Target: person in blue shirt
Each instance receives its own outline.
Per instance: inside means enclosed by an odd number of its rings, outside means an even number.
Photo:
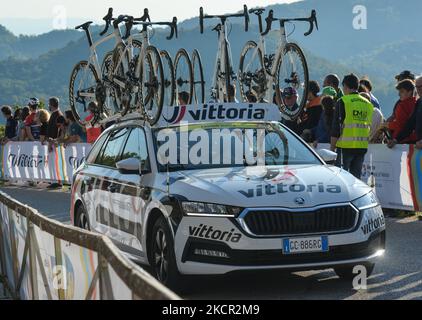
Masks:
[[[321,96],[321,103],[323,110],[317,126],[314,130],[313,134],[314,138],[313,145],[316,149],[319,143],[330,143],[331,138],[330,134],[334,111],[336,100],[337,94],[337,90],[334,88],[329,86],[323,88]]]
[[[72,111],[71,110],[67,110],[66,112],[65,110],[65,117],[67,124],[67,132],[65,136],[64,142],[65,146],[71,143],[86,143],[87,139],[86,138],[86,133],[82,127],[76,122]]]
[[[12,114],[12,110],[10,106],[2,106],[1,111],[6,120],[5,131],[5,136],[1,139],[1,143],[6,143],[10,140],[14,139],[17,135],[18,121],[14,118]]]

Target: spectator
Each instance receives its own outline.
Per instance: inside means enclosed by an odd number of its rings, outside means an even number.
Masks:
[[[393,115],[388,123],[388,129],[391,133],[392,141],[389,141],[389,146],[391,147],[392,142],[397,139],[399,134],[406,126],[406,124],[413,113],[415,109],[416,103],[416,97],[414,96],[415,86],[414,81],[407,79],[403,80],[397,84],[396,88],[399,92],[400,100],[395,109]],[[409,136],[405,137],[400,137],[402,143],[412,143],[416,142],[416,135],[413,131]]]
[[[395,76],[395,78],[397,82],[397,84],[402,81],[404,80],[408,80],[415,81],[415,75],[408,70],[404,70],[406,71],[403,71],[399,74]],[[394,120],[394,115],[397,107],[401,100],[399,99],[395,104],[393,108],[393,113],[387,120],[387,122],[390,122]]]
[[[320,87],[317,81],[310,81],[309,83],[308,102],[298,122],[298,133],[302,135],[305,130],[313,132],[317,126],[321,116],[322,110],[321,101],[321,97],[319,97]],[[305,132],[306,136],[311,137],[310,132]],[[310,141],[308,140],[307,142],[313,142],[315,137],[312,137]]]
[[[370,98],[369,100],[373,105],[375,108],[381,110],[380,104],[378,99],[373,95],[372,90],[373,92],[373,87],[371,81],[366,77],[365,77],[360,80],[360,84],[364,86],[369,94]]]
[[[344,95],[342,89],[338,86],[340,86],[340,81],[339,77],[335,74],[330,74],[326,76],[323,83],[323,87],[333,87],[336,91],[337,95],[335,97],[336,102],[339,99]]]
[[[67,133],[64,141],[65,145],[72,143],[85,143],[86,141],[86,134],[81,126],[77,123],[71,110],[67,110],[66,112],[65,110],[65,116],[67,123]]]
[[[18,107],[15,110],[13,117],[15,120],[19,122],[21,117],[22,112],[22,108]]]
[[[299,107],[298,103],[297,105],[298,94],[296,89],[292,87],[286,87],[283,91],[281,95],[283,102],[284,106],[285,105],[287,110],[293,112],[291,113],[296,113],[296,112]],[[296,133],[298,132],[298,125],[296,120],[287,120],[283,118],[281,122],[289,128]]]
[[[56,97],[51,97],[48,102],[48,106],[51,113],[50,117],[48,121],[47,133],[49,145],[49,151],[52,152],[59,138],[59,133],[63,135],[63,131],[58,128],[61,126],[58,121],[60,117],[60,121],[65,122],[65,120],[60,110],[59,105],[59,99]],[[60,188],[63,186],[59,183],[52,183],[46,188],[52,189],[56,188]]]
[[[39,138],[40,132],[40,128],[38,124],[35,120],[39,105],[39,100],[36,98],[31,98],[28,103],[28,106],[30,110],[30,113],[26,118],[24,122],[25,123],[25,127],[24,140],[33,141],[38,140]]]
[[[189,93],[185,91],[182,91],[178,93],[178,105],[185,105],[189,104],[190,97]]]
[[[334,98],[337,93],[333,88],[334,93],[326,94],[322,96],[321,103],[323,109],[322,113],[314,134],[314,141],[313,145],[316,149],[319,143],[330,143],[330,135],[334,112],[335,102]],[[330,88],[332,87],[327,87]]]
[[[382,137],[380,133],[380,129],[381,129],[384,122],[384,117],[380,109],[376,108],[373,104],[374,107],[371,126],[370,132],[369,143],[381,143],[382,141]],[[363,92],[359,94],[370,102],[371,97],[369,93],[367,92]]]
[[[59,99],[56,97],[51,97],[49,100],[48,106],[51,113],[48,123],[47,133],[49,140],[53,140],[58,138],[58,128],[57,121],[58,117],[63,116],[62,112],[60,111],[59,104]]]
[[[16,119],[14,118],[12,114],[12,110],[10,106],[2,106],[1,111],[6,120],[5,131],[5,136],[1,139],[1,143],[4,144],[8,142],[8,141],[16,138],[17,134],[18,127],[18,123]]]
[[[85,124],[87,140],[87,143],[94,143],[101,134],[102,130],[101,125],[98,123],[96,114],[98,109],[98,106],[96,102],[92,101],[93,102],[90,102],[88,106],[88,110],[90,114],[85,118]]]
[[[397,84],[398,83],[404,80],[410,80],[415,81],[415,76],[411,71],[407,70],[403,71],[399,74],[395,76],[395,79],[397,80]]]
[[[416,136],[416,149],[422,149],[422,75],[416,79],[416,88],[419,98],[416,103],[415,108],[411,116],[403,128],[396,137],[396,138],[389,142],[389,147],[393,147],[396,143],[403,143],[403,141],[414,133]]]
[[[21,113],[20,118],[18,121],[18,140],[20,141],[24,141],[26,133],[25,132],[25,119],[29,116],[30,112],[29,107],[25,106],[27,107],[23,107]]]
[[[336,103],[331,131],[331,151],[337,150],[337,158],[336,165],[348,171],[360,180],[364,157],[367,152],[369,141],[370,128],[372,120],[372,116],[374,108],[370,102],[358,94],[359,83],[359,79],[355,74],[351,74],[344,77],[343,83],[343,90],[345,95]]]
[[[36,119],[40,126],[40,142],[43,143],[48,142],[48,124],[50,117],[50,115],[48,111],[43,109],[40,109],[37,114]]]
[[[57,145],[65,142],[67,135],[67,125],[66,118],[62,115],[57,118],[57,122],[58,132],[57,139],[55,139],[55,144]]]

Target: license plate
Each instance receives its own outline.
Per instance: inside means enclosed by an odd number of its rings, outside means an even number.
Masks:
[[[328,236],[320,236],[318,237],[295,238],[287,239],[283,239],[283,254],[309,253],[310,252],[325,252],[329,250],[328,243]]]

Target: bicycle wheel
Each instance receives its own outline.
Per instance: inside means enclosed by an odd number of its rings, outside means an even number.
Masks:
[[[205,84],[204,79],[203,68],[200,54],[198,50],[194,49],[192,55],[193,76],[194,80],[193,91],[193,103],[198,104],[203,104],[205,101]]]
[[[164,105],[167,106],[173,106],[174,103],[175,87],[174,68],[172,60],[170,55],[167,51],[163,50],[159,52],[162,60],[164,75]]]
[[[140,91],[142,99],[141,100],[141,111],[144,115],[147,121],[149,121],[151,125],[155,124],[159,119],[162,109],[164,101],[164,76],[163,67],[159,51],[153,46],[149,46],[146,48],[145,55],[141,63],[141,78]]]
[[[192,103],[193,89],[193,80],[194,78],[192,65],[190,57],[185,49],[180,49],[177,53],[175,59],[175,77],[176,89],[175,87],[176,104],[179,104],[179,100],[178,97],[181,92],[186,92],[188,95],[188,101],[184,101],[188,104]]]
[[[138,88],[129,80],[135,78],[135,69],[137,58],[139,55],[142,45],[141,41],[133,40],[132,43],[132,54],[128,51],[126,46],[122,43],[117,46],[116,47],[113,52],[113,66],[112,75],[110,79],[112,82],[112,88],[109,92],[113,92],[114,100],[114,112],[119,113],[123,116],[130,110],[134,108],[138,92]]]
[[[240,88],[240,95],[244,103],[245,102],[256,102],[251,100],[261,101],[265,96],[267,89],[266,72],[263,64],[262,53],[260,49],[254,41],[248,41],[242,50],[239,65],[239,75],[238,73]]]
[[[279,103],[280,110],[284,118],[290,120],[294,120],[298,118],[306,104],[307,100],[309,75],[305,55],[298,45],[294,43],[287,44],[282,56],[277,63],[275,78],[275,84],[276,96]],[[281,91],[287,87],[292,87],[296,89],[298,95],[296,108],[289,108],[282,103]]]
[[[88,108],[89,103],[97,100],[96,90],[100,84],[100,80],[96,71],[93,65],[88,63],[88,61],[80,61],[74,67],[71,74],[69,86],[69,98],[70,106],[76,121],[82,126],[85,118],[89,115]]]

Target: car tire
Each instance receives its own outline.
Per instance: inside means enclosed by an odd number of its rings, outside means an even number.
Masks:
[[[358,274],[359,273],[354,273],[353,270],[356,266],[360,266],[358,265],[353,265],[351,266],[345,266],[335,267],[334,270],[337,275],[340,279],[349,280],[353,280]],[[370,277],[374,269],[375,265],[374,263],[368,263],[364,264],[360,264],[363,265],[366,269],[367,278],[368,277]]]
[[[83,205],[80,205],[77,210],[76,213],[75,218],[76,216],[75,222],[75,226],[85,230],[91,231],[89,220],[89,218]]]
[[[184,284],[184,277],[179,272],[177,266],[174,249],[174,240],[169,227],[164,217],[160,216],[155,222],[153,226],[149,243],[150,255],[150,263],[154,277],[168,288],[179,291],[185,289]]]

